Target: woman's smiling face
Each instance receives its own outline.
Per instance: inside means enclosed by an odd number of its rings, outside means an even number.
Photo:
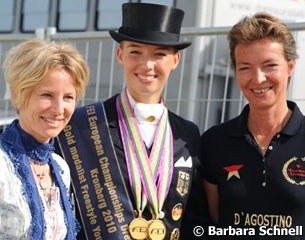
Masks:
[[[264,39],[248,43],[238,44],[235,50],[236,65],[235,70],[236,76],[241,90],[249,102],[250,106],[260,108],[268,108],[278,103],[286,102],[286,95],[288,80],[291,76],[295,67],[295,60],[287,61],[285,58],[282,44],[276,41],[268,39]]]
[[[21,128],[32,136],[38,141],[42,143],[46,143],[52,138],[56,137],[63,129],[69,121],[75,109],[76,103],[76,92],[74,84],[74,80],[69,73],[69,72],[61,68],[52,68],[44,80],[39,83],[35,89],[34,89],[24,105],[19,111],[19,120]]]
[[[178,65],[180,58],[180,53],[175,50],[174,48],[157,46],[127,41],[123,41],[117,50],[117,56],[119,63],[124,67],[124,76],[127,88],[129,92],[136,102],[149,103],[158,103],[160,100],[162,92],[168,80],[170,74]]]

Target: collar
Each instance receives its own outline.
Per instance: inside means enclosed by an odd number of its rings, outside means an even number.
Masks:
[[[288,122],[284,128],[279,132],[282,134],[286,134],[284,135],[292,136],[298,134],[303,125],[303,119],[304,117],[297,105],[297,104],[291,101],[287,101],[288,108],[292,111],[292,114]],[[231,126],[227,128],[227,133],[232,136],[235,137],[241,137],[249,134],[249,132],[247,124],[249,111],[250,109],[248,103],[244,108],[239,116],[225,124],[227,124],[231,125]]]
[[[50,143],[41,143],[39,142],[33,137],[22,129],[19,124],[16,124],[16,127],[20,134],[20,139],[22,143],[27,156],[29,156],[29,158],[35,162],[46,163],[48,162],[50,157],[49,157],[53,151],[54,153],[54,139],[50,139]],[[16,145],[12,144],[12,146],[20,147],[20,145]],[[13,139],[10,140],[14,141]]]
[[[129,92],[127,88],[126,89],[127,95],[132,109],[133,109],[136,118],[138,123],[140,124],[155,125],[159,123],[160,119],[162,116],[165,107],[163,103],[156,104],[152,104],[138,103],[133,99]]]

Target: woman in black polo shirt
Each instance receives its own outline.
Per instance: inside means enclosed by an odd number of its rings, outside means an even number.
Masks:
[[[286,24],[278,18],[267,13],[258,13],[254,15],[246,17],[233,26],[228,35],[230,45],[232,65],[241,90],[249,102],[238,117],[206,131],[202,136],[202,161],[205,167],[204,175],[206,188],[209,200],[209,206],[211,215],[220,228],[218,233],[229,238],[248,239],[251,234],[253,239],[303,239],[302,233],[305,223],[305,134],[304,117],[295,103],[286,100],[287,94],[287,87],[295,68],[297,56],[295,41]],[[211,228],[210,235],[216,234]]]

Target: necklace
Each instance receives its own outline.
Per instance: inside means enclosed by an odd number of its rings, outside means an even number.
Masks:
[[[38,179],[38,184],[40,188],[40,190],[44,191],[49,187],[48,184],[48,183],[45,178],[46,174],[47,164],[39,164],[31,163],[31,167],[34,173]],[[38,172],[36,168],[37,164],[39,166],[43,166],[42,171],[40,172]]]
[[[261,145],[257,139],[254,134],[252,134],[257,145],[261,151],[266,151],[268,148],[268,146],[265,146]]]
[[[289,120],[292,114],[292,112],[289,108],[288,110],[282,121],[277,129],[275,127],[274,129],[274,133],[279,132],[285,127]],[[252,133],[254,139],[259,149],[264,152],[268,149],[268,146],[261,145],[260,143],[255,136],[255,135],[253,131],[253,125],[251,123],[250,118],[249,116],[248,123],[248,128]]]

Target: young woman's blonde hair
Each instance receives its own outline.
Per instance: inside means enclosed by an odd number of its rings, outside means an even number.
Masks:
[[[89,80],[89,67],[80,53],[72,44],[63,42],[58,43],[56,42],[49,42],[37,39],[33,39],[24,42],[9,50],[3,64],[5,78],[9,87],[11,95],[12,103],[17,111],[26,105],[31,94],[35,87],[42,81],[43,81],[51,69],[56,68],[62,68],[69,72],[73,78],[76,91],[77,99],[84,97],[87,84]]]

